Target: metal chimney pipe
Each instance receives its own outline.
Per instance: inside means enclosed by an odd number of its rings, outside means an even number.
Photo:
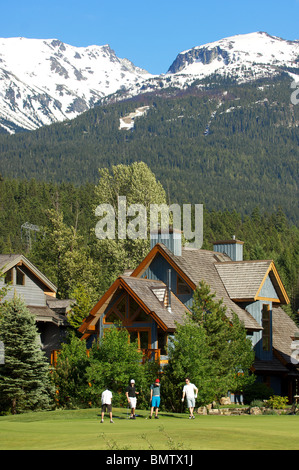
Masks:
[[[168,272],[167,286],[168,288],[168,303],[167,308],[169,312],[173,311],[171,309],[171,269],[169,269]]]

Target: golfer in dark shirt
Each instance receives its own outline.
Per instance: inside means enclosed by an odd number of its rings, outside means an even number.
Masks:
[[[140,393],[136,391],[135,386],[135,381],[133,378],[130,382],[130,384],[127,388],[126,391],[126,395],[131,411],[130,419],[135,419],[135,412],[137,400],[136,394],[137,395]]]

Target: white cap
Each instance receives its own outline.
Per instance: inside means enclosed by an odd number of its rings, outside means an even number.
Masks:
[[[133,379],[131,379],[130,383],[135,383],[135,380]]]

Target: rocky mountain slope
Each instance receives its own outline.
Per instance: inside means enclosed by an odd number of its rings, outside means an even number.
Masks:
[[[32,130],[45,125],[73,118],[90,108],[102,97],[110,94],[123,87],[127,87],[135,82],[150,76],[147,72],[135,66],[127,59],[119,59],[109,45],[102,46],[74,47],[55,39],[45,40],[19,38],[0,39],[0,126],[5,132],[13,133],[19,129]]]
[[[207,79],[213,80],[213,76],[229,77],[238,83],[242,83],[266,77],[272,77],[286,70],[291,80],[299,77],[299,41],[289,41],[260,32],[226,38],[179,53],[166,74],[153,75],[137,67],[126,59],[119,59],[109,45],[101,46],[75,47],[54,39],[44,40],[36,39],[16,38],[0,39],[0,132],[11,133],[21,130],[33,130],[52,123],[72,119],[99,103],[113,102],[154,91],[158,93],[168,87],[185,89],[196,82],[198,86]]]

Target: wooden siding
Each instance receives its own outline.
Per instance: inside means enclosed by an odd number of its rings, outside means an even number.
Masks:
[[[223,253],[227,255],[231,258],[232,261],[242,261],[243,259],[243,242],[242,242],[235,240],[229,240],[231,241],[223,242],[214,242],[213,247],[215,252]]]
[[[271,280],[269,275],[268,275],[259,293],[259,297],[261,298],[277,300],[279,303],[279,298]]]
[[[21,266],[25,276],[24,285],[16,285],[16,267],[12,268],[13,272],[13,283],[9,291],[3,300],[10,300],[14,298],[15,293],[23,299],[26,305],[41,306],[46,306],[46,301],[45,294],[41,283],[25,266]],[[0,286],[4,284],[4,280],[0,280]]]

